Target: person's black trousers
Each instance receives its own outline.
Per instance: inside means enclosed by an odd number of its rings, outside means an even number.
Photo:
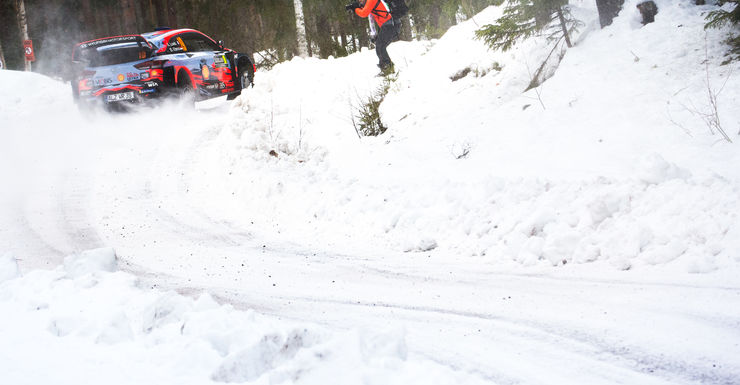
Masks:
[[[376,39],[376,52],[379,59],[379,66],[381,69],[385,69],[390,66],[392,62],[387,51],[388,44],[399,39],[400,34],[401,22],[391,19],[384,23],[381,28]]]

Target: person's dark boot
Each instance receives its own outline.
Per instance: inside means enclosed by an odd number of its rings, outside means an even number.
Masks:
[[[382,65],[378,65],[381,71],[378,75],[379,76],[387,76],[392,74],[395,72],[394,63],[391,63],[393,62]]]

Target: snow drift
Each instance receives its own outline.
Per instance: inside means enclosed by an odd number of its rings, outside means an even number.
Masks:
[[[239,311],[228,305],[219,305],[208,293],[190,299],[171,291],[158,291],[142,286],[135,276],[117,271],[112,250],[93,250],[69,257],[66,267],[50,271],[39,270],[20,276],[4,267],[16,263],[7,257],[0,259],[0,329],[4,349],[0,349],[0,365],[3,382],[11,384],[39,384],[51,381],[60,384],[129,383],[169,383],[192,384],[223,383],[287,383],[324,384],[329,379],[343,384],[480,383],[475,379],[430,361],[407,359],[403,330],[331,332],[318,326],[295,324],[260,315],[252,311]]]

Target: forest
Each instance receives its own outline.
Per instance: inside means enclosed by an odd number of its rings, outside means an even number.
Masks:
[[[195,28],[218,40],[222,40],[227,47],[251,54],[261,66],[268,67],[300,54],[324,58],[345,56],[369,45],[369,22],[346,11],[344,6],[351,0],[64,0],[0,0],[0,44],[8,69],[24,69],[23,33],[18,17],[19,4],[24,4],[28,37],[33,40],[36,58],[32,70],[54,76],[64,76],[75,43],[100,37],[147,32],[159,27],[184,28]],[[468,19],[490,4],[501,3],[501,0],[406,0],[409,7],[409,16],[403,19],[402,36],[403,40],[435,38],[440,36],[451,26]],[[300,41],[305,41],[303,50],[308,52],[301,52]]]

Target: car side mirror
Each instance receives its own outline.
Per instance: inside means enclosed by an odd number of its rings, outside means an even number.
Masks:
[[[223,50],[224,48],[224,42],[221,40],[219,40],[218,43],[219,48]]]

